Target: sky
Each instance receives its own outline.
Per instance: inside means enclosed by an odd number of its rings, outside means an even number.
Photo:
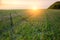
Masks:
[[[33,7],[36,7],[40,9],[46,9],[55,2],[58,1],[60,1],[60,0],[0,0],[0,9],[29,9]]]

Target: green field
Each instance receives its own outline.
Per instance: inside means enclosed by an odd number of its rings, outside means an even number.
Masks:
[[[45,10],[43,10],[44,11],[43,13],[39,13],[39,15],[35,17],[32,17],[33,15],[27,15],[27,12],[25,12],[26,10],[0,10],[0,40],[60,40],[60,10],[45,9]],[[29,14],[29,13],[28,13]],[[11,20],[12,19],[12,20]],[[11,22],[12,21],[12,22]]]

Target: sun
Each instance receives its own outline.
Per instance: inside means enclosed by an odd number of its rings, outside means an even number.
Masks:
[[[38,7],[37,6],[33,6],[32,9],[34,11],[38,10]]]

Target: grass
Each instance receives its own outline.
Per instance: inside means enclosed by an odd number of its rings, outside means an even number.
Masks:
[[[24,11],[28,11],[26,10],[0,10],[0,40],[60,40],[60,10],[56,10],[48,9],[43,11],[45,12],[43,13],[39,13],[39,15],[35,17],[30,16],[32,15],[26,15],[28,14]],[[11,13],[12,20],[13,22],[13,26],[11,26],[10,13]]]

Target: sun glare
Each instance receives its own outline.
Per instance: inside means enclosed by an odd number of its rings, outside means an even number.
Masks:
[[[35,10],[39,9],[35,6],[31,8],[33,9],[31,10]]]
[[[34,18],[39,16],[40,14],[40,16],[43,15],[44,11],[45,10],[39,9],[39,7],[37,5],[35,6],[29,7],[31,8],[27,10],[27,14],[31,16],[31,17],[35,17]]]
[[[38,16],[40,11],[39,10],[37,6],[33,6],[29,8],[32,8],[27,11],[29,13],[27,14],[33,17],[34,17]]]

